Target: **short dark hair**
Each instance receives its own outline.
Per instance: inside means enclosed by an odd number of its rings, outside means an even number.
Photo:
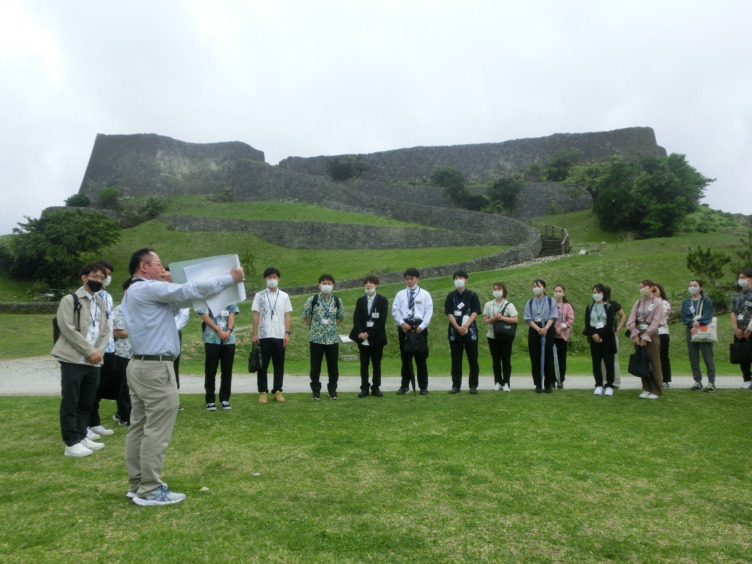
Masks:
[[[378,277],[375,275],[371,274],[366,276],[363,281],[363,285],[370,282],[376,285],[380,284]]]
[[[131,256],[128,267],[130,275],[132,276],[138,271],[139,267],[142,262],[147,262],[148,257],[153,251],[153,249],[147,247],[138,250],[134,252]]]
[[[112,273],[114,272],[114,268],[112,264],[102,259],[99,260],[95,262],[103,267],[108,270]]]
[[[546,282],[542,279],[536,279],[533,281],[533,285],[535,285],[537,283],[544,288],[546,288]]]
[[[418,270],[419,269],[413,268],[412,267],[405,270],[404,275],[405,278],[409,276],[413,277],[420,278],[420,274]]]
[[[323,274],[319,277],[318,282],[319,284],[325,281],[331,281],[332,283],[336,283],[336,282],[333,276],[329,274]]]
[[[90,263],[83,267],[80,272],[80,276],[88,275],[94,272],[100,272],[103,274],[107,274],[101,264],[94,262],[95,263]]]
[[[277,274],[276,275],[281,278],[281,274],[279,270],[277,268],[273,267],[268,267],[263,273],[263,278],[268,278],[266,277]]]
[[[453,279],[457,279],[455,278],[460,277],[467,279],[469,278],[469,277],[466,271],[462,270],[456,270],[453,274]]]

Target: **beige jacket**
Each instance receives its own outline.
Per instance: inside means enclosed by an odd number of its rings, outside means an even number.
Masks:
[[[65,362],[80,364],[95,352],[99,352],[103,356],[109,340],[110,328],[110,321],[107,317],[106,305],[100,297],[95,295],[94,299],[98,300],[100,313],[99,328],[99,335],[96,347],[88,343],[86,336],[90,315],[91,303],[90,296],[82,287],[75,292],[78,297],[81,306],[80,313],[80,332],[76,330],[76,319],[79,315],[74,316],[74,301],[72,295],[67,295],[61,299],[57,312],[57,321],[60,331],[60,336],[51,351],[51,355]]]

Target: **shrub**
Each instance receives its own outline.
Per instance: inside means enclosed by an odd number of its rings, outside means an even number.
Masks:
[[[120,208],[119,220],[121,225],[127,228],[135,226],[155,218],[167,209],[167,198],[160,196],[154,196],[141,199],[124,199],[120,201]]]
[[[105,209],[117,210],[119,208],[120,198],[120,193],[116,188],[112,187],[101,188],[99,195],[99,206]]]
[[[78,193],[71,196],[65,200],[65,205],[71,207],[88,207],[91,203],[90,198],[84,194]]]

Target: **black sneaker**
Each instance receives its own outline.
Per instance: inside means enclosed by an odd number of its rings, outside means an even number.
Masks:
[[[367,390],[361,390],[357,397],[359,398],[363,398],[368,396],[369,395],[369,391]]]
[[[540,386],[536,386],[535,391],[535,393],[543,393],[543,388]]]
[[[338,398],[337,392],[335,391],[332,391],[328,392],[328,395],[331,400],[337,400]]]
[[[320,400],[320,393],[318,392],[313,392],[312,395],[311,399],[314,400]]]
[[[399,388],[397,392],[395,392],[399,395],[404,395],[408,393],[408,389],[406,388]]]
[[[705,392],[707,392],[711,393],[716,391],[716,389],[714,383],[708,383],[706,387],[704,389]]]
[[[552,388],[550,387],[545,387],[544,389],[544,393],[548,393],[548,394],[552,393]]]
[[[701,383],[696,381],[690,389],[693,391],[698,391],[703,390],[703,387]]]
[[[451,394],[457,394],[460,392],[460,388],[458,387],[452,387],[449,392]]]
[[[419,394],[424,396],[429,394],[427,393],[429,393],[427,389],[421,389],[419,393]]]
[[[371,391],[371,395],[375,396],[376,397],[383,397],[384,394],[381,392],[379,388],[373,388]]]
[[[477,388],[470,388],[470,389],[469,393],[474,395],[478,394]]]
[[[207,403],[206,406],[206,410],[209,411],[216,411],[216,407],[215,403]]]

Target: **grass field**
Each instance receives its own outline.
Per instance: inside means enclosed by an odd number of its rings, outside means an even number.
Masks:
[[[146,562],[745,562],[752,560],[752,503],[750,499],[750,393],[740,390],[720,391],[713,395],[677,390],[660,402],[641,401],[626,393],[607,399],[567,390],[547,397],[531,393],[462,395],[396,396],[355,401],[355,394],[343,394],[340,402],[312,402],[302,395],[289,395],[287,404],[260,406],[251,397],[236,397],[232,412],[181,411],[163,469],[165,482],[188,496],[184,503],[167,507],[139,508],[123,497],[128,488],[123,461],[124,432],[105,439],[107,448],[85,459],[65,459],[57,425],[57,398],[0,398],[4,434],[0,442],[0,466],[4,478],[0,496],[4,525],[0,531],[0,559],[5,562],[141,561]]]

